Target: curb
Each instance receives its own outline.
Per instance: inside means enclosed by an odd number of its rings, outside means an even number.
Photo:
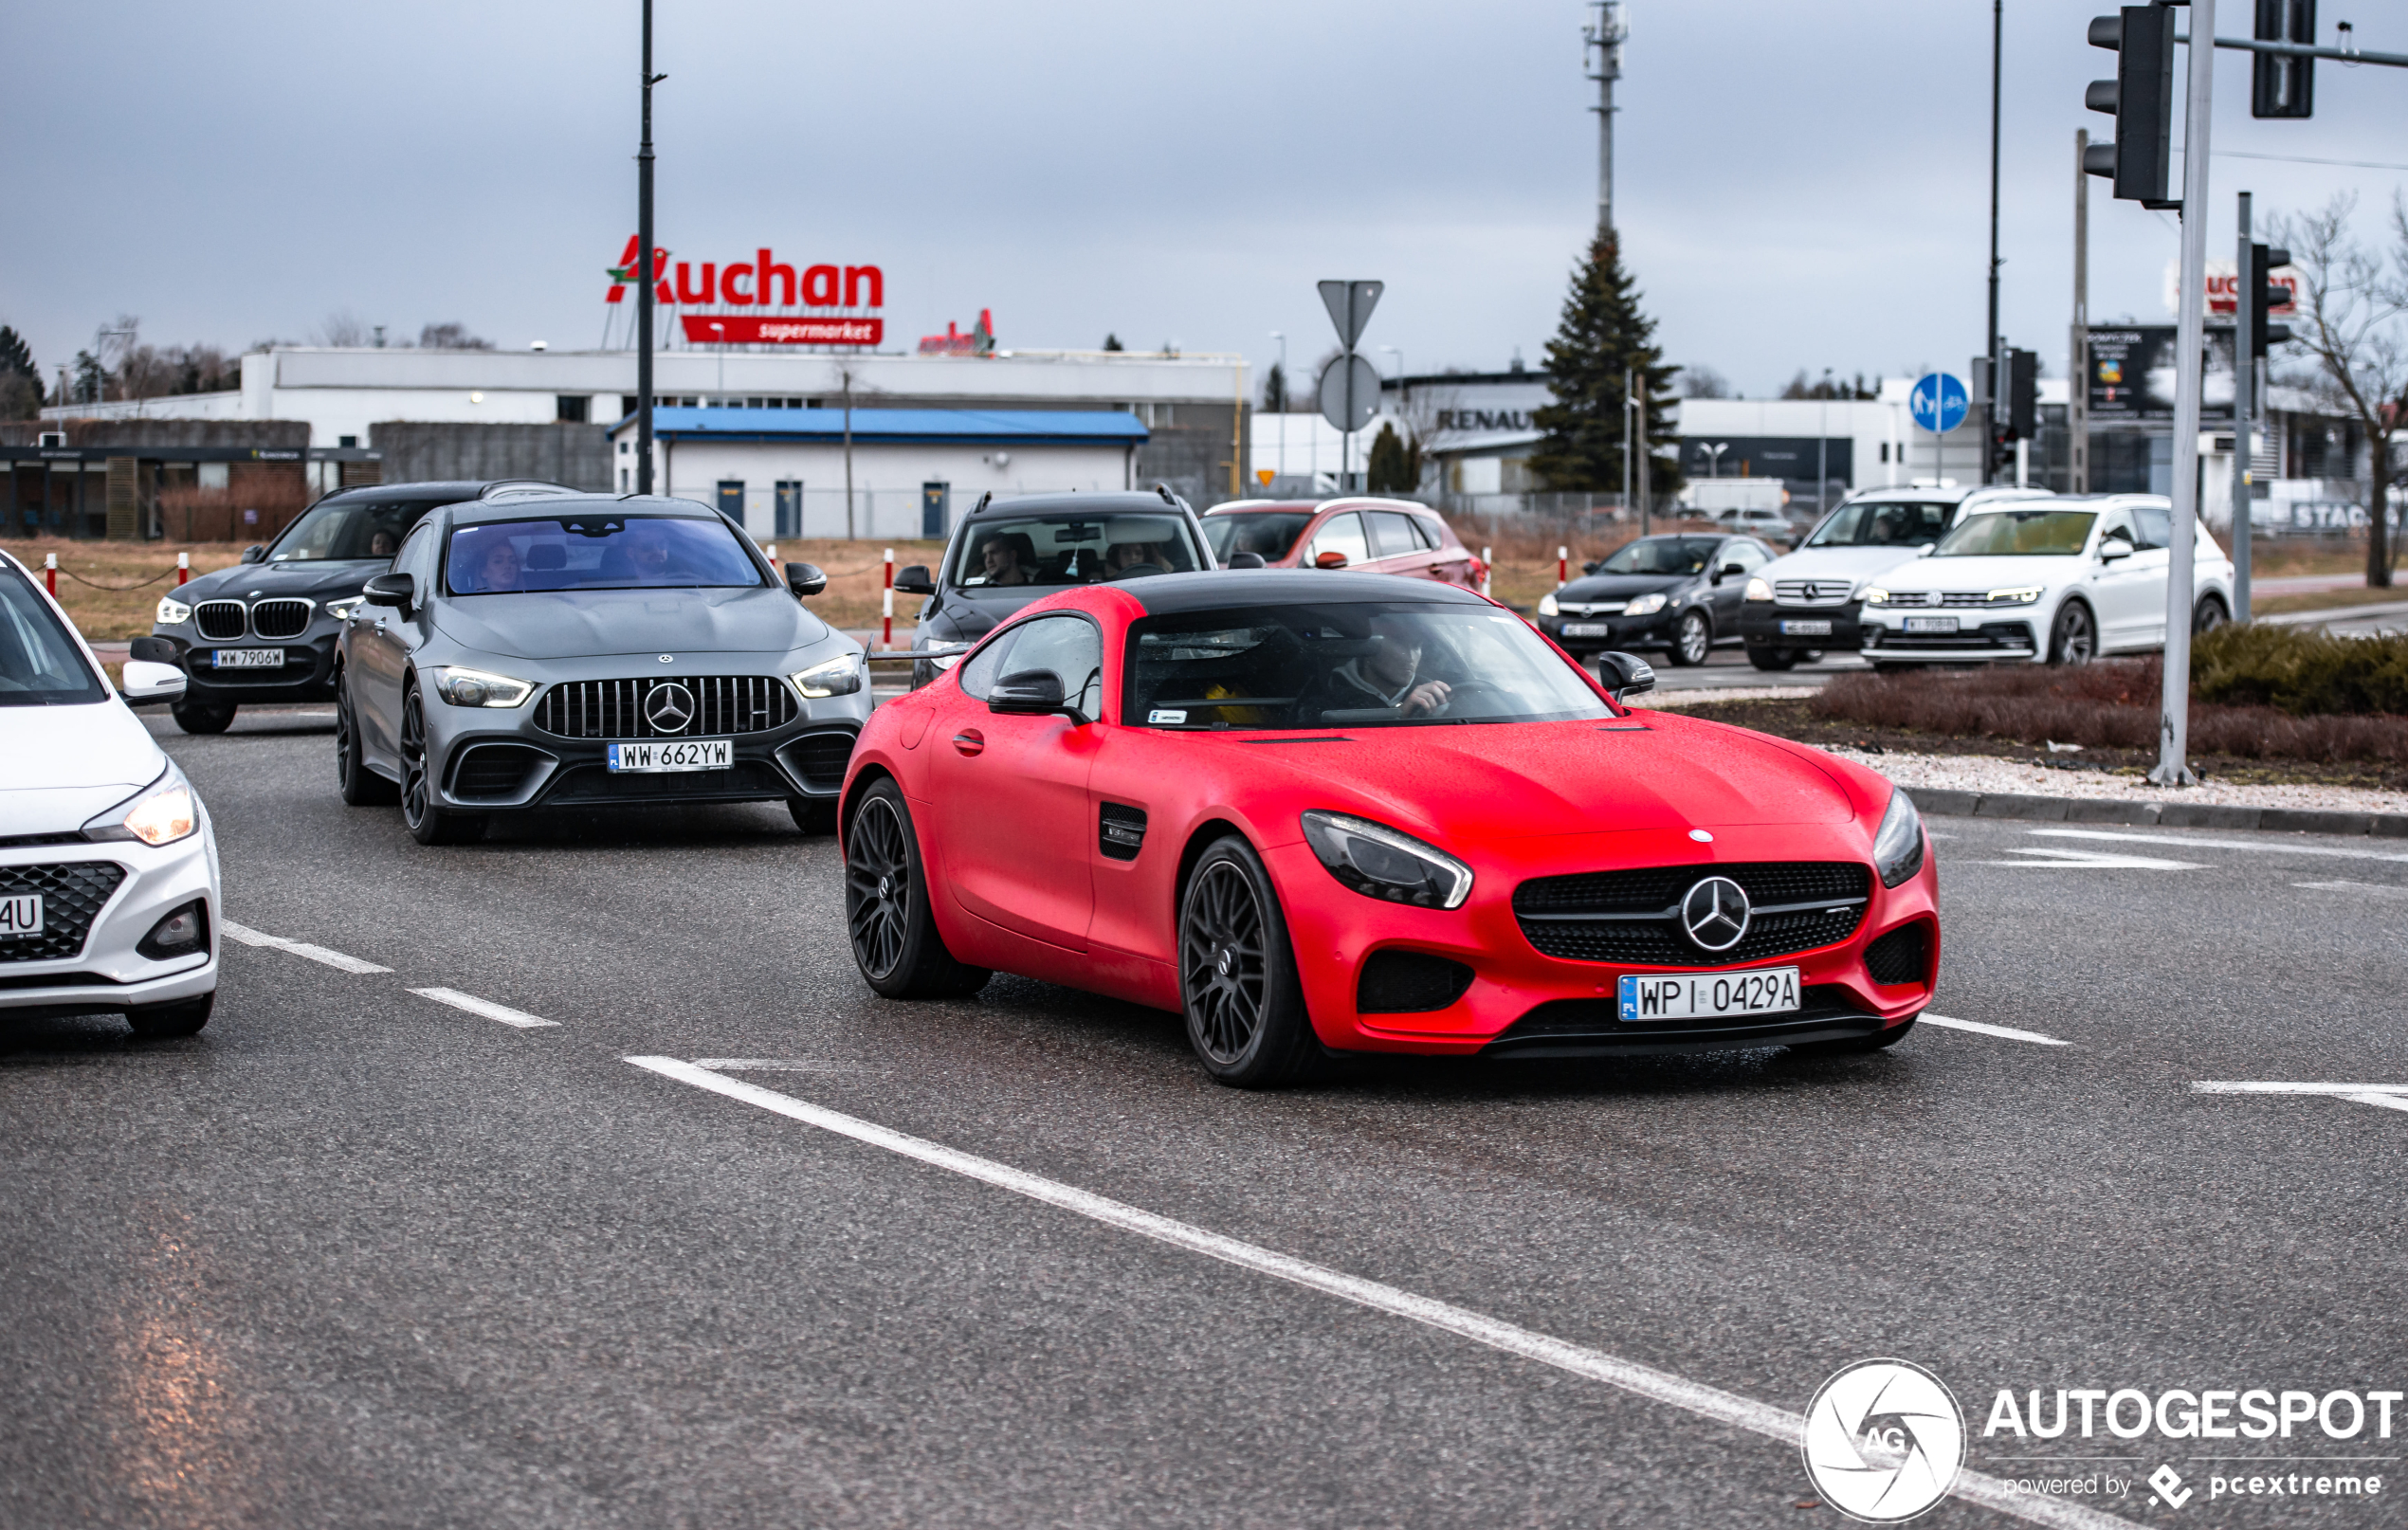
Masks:
[[[2142,802],[1929,789],[1906,789],[1917,809],[1926,815],[2207,829],[2267,830],[2334,835],[2408,838],[2408,814],[2359,812],[2195,804]]]

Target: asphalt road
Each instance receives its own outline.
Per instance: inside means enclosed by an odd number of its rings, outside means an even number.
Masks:
[[[2408,1109],[2326,1095],[2198,1093],[2198,1082],[2408,1083],[2408,843],[1933,820],[1947,920],[1939,1013],[2066,1043],[1925,1025],[1889,1054],[1815,1060],[1779,1051],[1613,1065],[1377,1063],[1308,1089],[1243,1095],[1204,1081],[1173,1017],[1007,978],[972,1002],[911,1005],[872,998],[845,955],[833,842],[799,837],[778,808],[543,820],[454,850],[413,846],[392,811],[339,805],[324,720],[266,713],[214,739],[163,734],[216,813],[233,921],[392,971],[350,972],[279,945],[228,944],[217,1018],[194,1040],[137,1046],[114,1019],[15,1023],[0,1032],[0,1134],[13,1192],[0,1200],[0,1522],[9,1526],[1788,1525],[1846,1522],[1815,1501],[1796,1448],[1669,1395],[1466,1336],[1459,1312],[1795,1415],[1840,1366],[1887,1355],[1930,1367],[1968,1413],[1979,1471],[2177,1469],[2194,1494],[2178,1512],[2139,1487],[2088,1505],[2141,1523],[2399,1524],[2396,1499],[2208,1502],[2204,1455],[2385,1458],[2338,1469],[2398,1471],[2399,1440],[2016,1440],[1979,1433],[1998,1388],[2397,1390],[2408,1369],[2400,1219]],[[1281,1257],[1379,1284],[1426,1306],[1317,1288]],[[412,992],[437,987],[547,1026],[511,1025]],[[2018,1522],[1954,1501],[1925,1524]],[[1139,1212],[1236,1242],[1203,1248]],[[946,1160],[880,1129],[1005,1167]],[[776,1091],[735,1099],[693,1080]]]

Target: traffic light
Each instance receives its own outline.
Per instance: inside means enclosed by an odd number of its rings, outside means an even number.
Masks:
[[[2260,118],[2304,118],[2312,117],[2313,58],[2264,53],[2253,54],[2253,117]],[[2312,45],[2315,39],[2315,0],[2255,0],[2254,40]]]
[[[2168,197],[2173,100],[2175,30],[2170,8],[2153,4],[2123,6],[2117,15],[2097,17],[2089,26],[2089,44],[2118,52],[2116,80],[2092,82],[2086,92],[2086,106],[2116,118],[2114,141],[2093,144],[2086,150],[2084,168],[2088,173],[2113,178],[2113,196],[2162,209],[2180,206]]]
[[[2288,326],[2269,322],[2270,311],[2291,302],[2290,291],[2271,281],[2271,271],[2291,264],[2289,250],[2253,243],[2251,261],[2252,291],[2245,317],[2249,336],[2250,353],[2254,358],[2268,355],[2270,344],[2285,342],[2291,337]]]
[[[2029,440],[2036,438],[2038,431],[2037,355],[2028,350],[2011,349],[2008,353],[2008,431],[2011,439]]]

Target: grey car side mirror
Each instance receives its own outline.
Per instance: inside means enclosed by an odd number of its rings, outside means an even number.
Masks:
[[[415,582],[412,574],[389,573],[372,577],[364,583],[362,592],[363,598],[368,604],[399,609],[406,613],[416,600]]]
[[[988,702],[991,713],[1001,715],[1044,716],[1057,714],[1067,716],[1076,725],[1086,725],[1090,719],[1067,702],[1060,675],[1045,670],[1020,671],[1001,678],[989,692]]]
[[[789,562],[784,565],[784,578],[790,592],[798,599],[819,594],[825,591],[828,577],[818,566],[798,562]]]
[[[935,584],[927,567],[923,565],[912,565],[902,568],[895,575],[893,587],[897,593],[925,595],[933,595],[936,592]]]
[[[1641,694],[1654,689],[1656,678],[1651,665],[1639,656],[1626,651],[1609,650],[1597,655],[1598,675],[1606,691],[1619,702],[1628,695]]]

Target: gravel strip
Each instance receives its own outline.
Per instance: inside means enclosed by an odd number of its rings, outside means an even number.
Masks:
[[[2105,800],[2388,813],[2408,812],[2408,793],[2370,789],[2298,784],[2230,784],[2212,781],[2195,788],[2167,790],[2140,777],[2089,770],[2058,770],[1996,757],[1862,752],[1832,745],[1830,752],[1866,765],[1904,787]]]
[[[1792,684],[1785,686],[1736,686],[1724,688],[1687,688],[1655,691],[1633,699],[1633,705],[1654,709],[1675,709],[1686,706],[1716,702],[1773,700],[1804,700],[1813,694],[1813,686]]]

